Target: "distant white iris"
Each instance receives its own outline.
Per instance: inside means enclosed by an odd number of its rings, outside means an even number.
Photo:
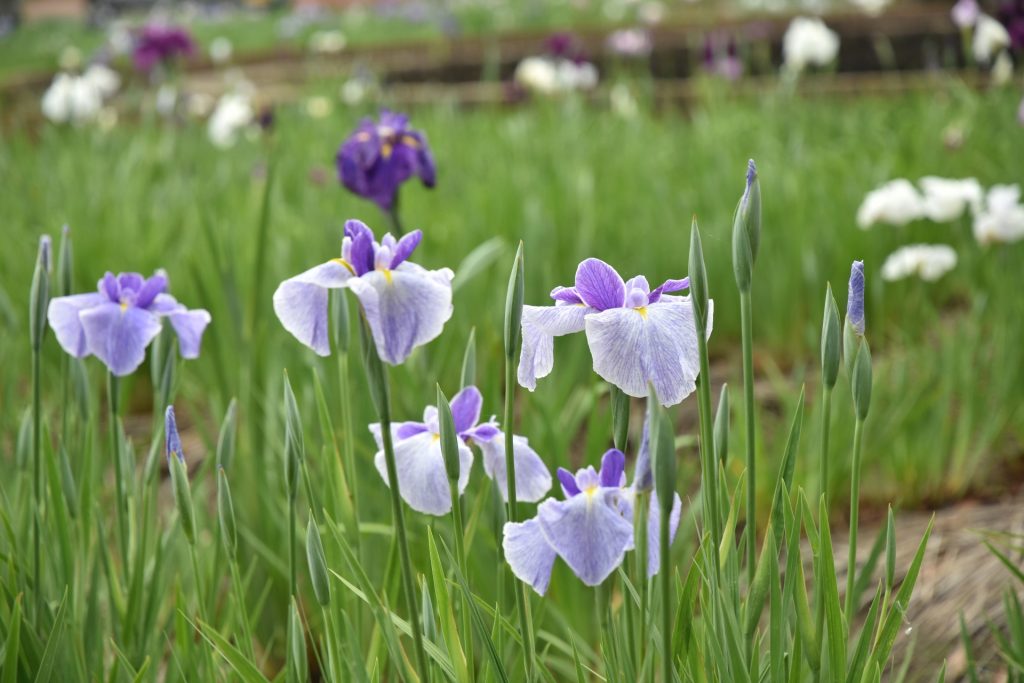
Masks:
[[[857,213],[857,224],[862,229],[867,229],[877,223],[885,223],[897,226],[904,225],[925,215],[925,200],[907,179],[895,179],[868,193],[862,202]]]
[[[785,68],[791,72],[798,73],[810,66],[821,67],[827,66],[835,60],[838,54],[840,41],[837,33],[828,28],[820,18],[796,17],[790,24],[783,38],[783,53]]]
[[[940,244],[915,244],[902,247],[888,256],[882,267],[882,278],[888,281],[893,281],[915,276],[929,282],[937,280],[954,268],[957,262],[957,253],[951,246]]]

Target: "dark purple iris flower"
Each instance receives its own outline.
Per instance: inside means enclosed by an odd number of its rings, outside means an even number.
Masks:
[[[1024,0],[1010,0],[1001,4],[998,14],[999,19],[1006,28],[1010,36],[1011,46],[1013,49],[1024,50]]]
[[[427,188],[435,187],[436,167],[425,134],[409,127],[408,116],[383,109],[378,120],[364,119],[340,147],[336,157],[337,168],[340,182],[353,193],[373,201],[384,211],[392,211],[400,185],[416,175]]]
[[[577,64],[588,61],[588,55],[578,39],[572,33],[564,32],[558,32],[550,36],[546,41],[546,50],[551,57],[569,60]]]
[[[167,65],[177,58],[189,56],[195,52],[195,44],[190,34],[183,28],[175,26],[160,24],[150,24],[142,29],[137,38],[133,52],[133,58],[136,69],[141,72],[148,73],[158,65]]]
[[[131,374],[144,360],[145,350],[162,329],[162,319],[167,317],[178,337],[181,355],[188,359],[198,357],[203,333],[211,318],[207,311],[200,309],[188,309],[165,291],[169,285],[166,276],[159,272],[148,279],[137,273],[122,273],[116,276],[108,271],[99,282],[97,292],[55,298],[49,303],[48,322],[63,349],[77,359],[95,354],[116,377]]]

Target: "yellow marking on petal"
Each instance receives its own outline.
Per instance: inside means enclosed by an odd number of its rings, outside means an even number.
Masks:
[[[329,261],[343,266],[349,270],[351,274],[355,275],[356,274],[354,269],[348,262],[341,258],[334,258]]]
[[[120,303],[120,309],[123,314],[127,309],[129,305],[127,302],[123,301],[121,302]]]
[[[432,440],[435,442],[440,440],[440,435],[438,434],[433,434],[432,436]]]
[[[642,307],[637,307],[633,310],[635,310],[639,313],[642,318],[646,320],[647,318],[647,307],[645,306],[640,306]]]
[[[414,149],[419,149],[420,145],[419,141],[415,138],[410,135],[403,135],[401,139],[402,143]]]
[[[381,147],[381,154],[384,159],[389,159],[393,151],[391,143],[384,143]]]
[[[393,284],[393,280],[392,271],[386,268],[378,268],[377,270],[381,272],[385,278],[386,282],[390,285]]]
[[[589,497],[594,496],[600,487],[596,485],[592,485],[584,489],[583,492]]]

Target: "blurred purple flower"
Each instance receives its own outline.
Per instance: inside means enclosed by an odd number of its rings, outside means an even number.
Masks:
[[[568,60],[577,63],[585,62],[588,58],[587,54],[577,37],[571,33],[567,32],[558,32],[550,36],[545,42],[545,47],[549,56]]]
[[[429,271],[407,260],[422,240],[422,232],[416,229],[397,240],[387,233],[378,244],[371,229],[359,220],[350,220],[346,222],[340,257],[331,259],[281,283],[273,295],[274,310],[283,326],[301,342],[321,356],[329,355],[328,296],[330,289],[349,288],[361,304],[380,358],[391,365],[401,364],[416,347],[427,343],[437,337],[452,314],[452,271],[447,268]]]
[[[1001,5],[999,9],[998,16],[999,20],[1006,28],[1010,36],[1011,49],[1024,49],[1024,0],[1008,0]]]
[[[951,10],[951,16],[955,25],[962,30],[973,26],[977,20],[980,10],[977,0],[958,0]]]
[[[604,454],[599,472],[591,466],[578,470],[575,475],[560,467],[557,474],[566,500],[550,498],[539,505],[536,517],[521,523],[506,523],[503,532],[503,547],[507,561],[514,574],[542,596],[547,590],[556,556],[560,556],[583,583],[589,586],[599,585],[622,563],[626,551],[635,549],[633,530],[634,487],[626,487],[625,457],[621,451],[612,448]],[[658,541],[661,519],[656,495],[652,493],[648,521],[648,577],[658,572],[660,552]],[[681,498],[676,493],[670,515],[670,538],[675,538],[681,510]]]
[[[720,46],[722,41],[710,35],[705,41],[704,52],[704,68],[709,74],[721,77],[731,81],[737,80],[742,76],[744,67],[739,57],[735,41],[730,37],[726,43],[724,53]]]
[[[651,54],[653,47],[653,42],[650,34],[647,30],[640,28],[616,30],[609,35],[606,42],[608,49],[613,53],[621,57],[632,58],[645,58]]]
[[[165,274],[158,272],[147,279],[137,273],[122,273],[116,276],[108,271],[98,284],[98,292],[60,297],[51,300],[48,311],[48,321],[63,349],[69,354],[78,358],[95,355],[117,376],[127,375],[135,371],[145,358],[145,350],[162,329],[161,319],[167,317],[178,337],[181,356],[190,359],[198,357],[203,333],[211,318],[207,311],[200,309],[189,310],[166,293],[168,282]]]
[[[429,405],[424,411],[422,422],[405,422],[392,425],[399,490],[402,497],[413,509],[426,514],[443,515],[451,510],[451,496],[441,447],[437,407]],[[468,386],[454,396],[450,404],[457,436],[460,458],[459,492],[463,492],[468,482],[473,461],[472,444],[479,446],[483,455],[485,474],[497,482],[505,500],[507,496],[504,435],[494,418],[480,424],[482,397],[476,386]],[[552,477],[538,454],[530,447],[526,438],[517,435],[513,437],[514,460],[518,501],[537,502],[551,489]],[[381,477],[388,483],[380,424],[370,424],[370,430],[376,440],[378,449],[374,462]]]
[[[133,60],[137,70],[145,73],[149,72],[158,65],[168,65],[179,57],[186,57],[192,55],[195,50],[195,44],[191,36],[186,29],[176,26],[160,24],[151,24],[144,27],[137,37],[133,51]]]
[[[538,379],[550,373],[553,366],[554,337],[585,330],[596,373],[632,397],[648,396],[648,383],[652,383],[664,405],[674,405],[693,392],[699,369],[696,330],[692,305],[688,296],[675,296],[668,294],[689,288],[689,279],[668,280],[652,290],[645,276],[637,276],[625,282],[611,265],[591,257],[578,266],[573,287],[556,287],[551,293],[555,306],[524,306],[522,321],[523,342],[518,372],[519,383],[532,391]]]
[[[353,193],[373,201],[384,211],[391,211],[400,186],[414,176],[418,176],[425,187],[432,188],[436,180],[436,166],[425,135],[420,131],[409,128],[408,116],[383,109],[378,121],[366,118],[341,146],[335,158],[340,182]]]

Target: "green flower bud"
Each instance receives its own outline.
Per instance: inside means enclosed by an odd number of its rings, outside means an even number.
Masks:
[[[730,413],[729,404],[728,386],[723,384],[720,396],[719,404],[716,412],[713,431],[714,441],[714,451],[717,461],[724,465],[727,459],[728,451],[729,413]]]
[[[30,343],[33,351],[39,351],[46,327],[47,311],[50,295],[50,285],[49,274],[51,267],[51,238],[47,235],[43,235],[40,239],[38,253],[30,291],[29,313],[30,323]]]
[[[504,341],[506,358],[514,358],[517,348],[521,333],[520,329],[521,325],[524,299],[524,285],[525,279],[524,266],[523,244],[521,240],[516,254],[512,271],[510,275],[507,292],[504,322]]]
[[[173,495],[180,519],[183,531],[190,545],[195,545],[195,526],[194,513],[187,468],[183,458],[173,456],[169,457],[169,467],[171,476]]]
[[[894,516],[891,506],[889,506],[887,520],[886,545],[886,571],[885,575],[886,585],[890,590],[894,585],[895,579],[896,551],[896,538]]]
[[[330,291],[331,320],[333,321],[332,334],[336,348],[341,354],[349,351],[351,340],[349,309],[345,290],[340,288]]]
[[[734,275],[740,291],[748,291],[751,285],[752,273],[759,247],[761,224],[761,199],[756,165],[753,160],[749,160],[746,181],[746,187],[734,213],[732,241]]]
[[[216,464],[218,468],[225,469],[230,468],[235,453],[236,445],[237,421],[237,400],[233,397],[224,416],[219,433],[216,452]]]
[[[437,389],[437,401],[438,421],[440,436],[440,444],[447,476],[450,482],[458,483],[461,467],[460,462],[458,441],[451,409],[449,402],[438,384]]]
[[[840,323],[837,305],[829,284],[826,293],[824,308],[821,341],[822,379],[824,386],[830,389],[834,387],[837,380],[840,363],[841,348],[840,329]]]
[[[313,588],[317,600],[320,605],[325,607],[329,605],[331,598],[329,579],[325,555],[320,534],[311,513],[307,526],[306,543],[307,559]]]
[[[286,370],[284,380],[284,400],[286,421],[285,440],[285,455],[286,477],[289,499],[294,502],[298,492],[299,486],[300,465],[304,457],[304,443],[301,420],[296,401]]]
[[[628,436],[630,412],[630,397],[616,386],[609,384],[609,393],[611,406],[613,433],[613,441],[616,448],[625,452]]]
[[[689,256],[689,272],[688,272],[691,301],[694,310],[697,334],[706,337],[707,333],[709,306],[709,298],[707,276],[700,235],[696,217],[694,215],[691,226],[691,236]]]
[[[287,680],[291,683],[307,683],[309,676],[308,665],[308,658],[305,637],[304,626],[294,595],[289,610],[287,648]]]
[[[476,356],[475,327],[472,327],[470,332],[463,359],[460,376],[460,388],[464,388],[475,385],[476,375]]]
[[[57,271],[58,273],[58,296],[64,296],[71,295],[73,290],[73,257],[69,226],[64,225],[62,231],[62,238],[59,251]]]
[[[652,385],[650,385],[648,403],[650,411],[649,438],[655,489],[663,520],[669,519],[675,495],[676,472],[675,451],[675,439],[671,422],[660,402]]]

